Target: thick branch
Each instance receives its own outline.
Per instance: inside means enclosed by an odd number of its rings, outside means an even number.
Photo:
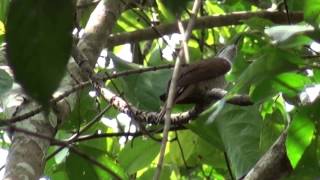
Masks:
[[[207,16],[201,17],[196,19],[192,30],[209,28],[226,26],[243,24],[243,21],[249,19],[253,17],[258,17],[268,19],[277,24],[287,24],[287,18],[285,13],[277,11],[262,11],[258,12],[242,12],[234,13],[223,15]],[[162,24],[157,26],[147,28],[140,30],[129,32],[113,34],[107,38],[107,47],[111,47],[127,43],[137,42],[145,40],[155,39],[156,38],[160,38],[161,36],[179,32],[179,31],[175,23],[170,23],[166,24]],[[303,21],[303,12],[292,12],[288,14],[290,15],[292,22],[290,23],[295,23]],[[182,21],[185,27],[189,20]]]
[[[43,173],[47,150],[50,144],[48,140],[36,138],[32,138],[22,133],[16,132],[13,136],[12,144],[10,148],[6,166],[5,179],[9,180],[13,179],[17,180],[22,179],[39,179]],[[110,0],[106,1],[101,1],[92,14],[85,30],[85,34],[80,41],[78,46],[80,50],[89,60],[89,66],[94,67],[98,56],[103,47],[107,37],[111,32],[114,25],[117,19],[120,15],[125,5],[117,0]],[[26,127],[31,132],[44,134],[49,137],[54,137],[57,130],[58,119],[62,120],[67,116],[59,116],[66,108],[61,108],[57,108],[58,113],[55,115],[50,115],[50,119],[45,118],[42,114],[39,114],[22,122],[15,124],[19,127]],[[24,108],[20,114],[27,112],[35,107],[35,103],[31,103],[31,105]],[[69,103],[69,109],[73,108],[74,103]],[[82,77],[75,71],[74,74],[78,77]],[[64,89],[65,87],[60,88]]]
[[[244,180],[264,180],[279,179],[284,176],[288,174],[292,169],[292,168],[288,159],[286,153],[285,143],[287,135],[287,131],[284,131],[280,136],[278,139],[271,147],[262,157],[244,178]]]
[[[128,105],[124,100],[116,95],[111,91],[107,89],[102,89],[103,96],[108,100],[110,104],[116,108],[121,112],[126,114],[131,117],[143,123],[152,124],[158,124],[158,113],[154,112],[149,112],[143,111],[137,108],[132,105]],[[171,123],[174,124],[184,124],[201,113],[201,112],[206,109],[195,107],[188,111],[176,114],[172,114],[171,117]],[[249,96],[245,95],[235,95],[235,96],[227,100],[228,103],[243,106],[251,105],[252,103]],[[215,89],[209,92],[208,93],[208,97],[206,98],[212,98],[212,100],[217,100],[221,99],[226,95],[226,91],[222,89]],[[163,119],[161,119],[160,123],[163,123]]]

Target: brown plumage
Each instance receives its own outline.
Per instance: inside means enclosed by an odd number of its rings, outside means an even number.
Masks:
[[[223,89],[226,87],[227,83],[224,76],[231,68],[233,59],[236,55],[237,49],[235,45],[229,45],[220,52],[217,56],[202,60],[196,63],[186,65],[181,67],[181,68],[177,82],[177,89],[174,101],[174,104],[188,104],[193,103],[205,106],[212,102],[211,100],[206,98],[204,94],[208,91],[214,88],[218,88]],[[160,96],[161,101],[166,101],[168,92],[170,87],[171,80],[169,80],[166,93]],[[163,108],[158,117],[157,121],[160,121],[163,117],[165,113],[166,102]]]
[[[175,104],[179,104],[196,103],[202,100],[202,92],[214,88],[224,88],[225,82],[223,75],[227,73],[231,68],[231,64],[228,60],[218,57],[212,57],[192,64],[186,65],[182,67],[180,73],[177,83],[177,92],[175,98]],[[165,102],[167,95],[170,85],[170,80],[169,80],[167,89],[166,93],[160,96],[161,100]]]

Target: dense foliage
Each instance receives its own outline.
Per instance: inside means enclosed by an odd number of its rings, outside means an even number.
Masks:
[[[243,38],[238,42],[238,52],[231,71],[226,75],[229,95],[248,94],[254,103],[252,106],[241,106],[228,104],[223,101],[219,101],[188,123],[177,125],[169,134],[169,143],[165,156],[161,179],[238,179],[245,176],[276,141],[283,131],[288,132],[285,144],[288,161],[293,169],[286,179],[314,179],[320,176],[320,147],[319,132],[320,110],[319,91],[320,76],[319,49],[320,0],[291,0],[277,3],[273,3],[274,10],[283,12],[282,17],[287,21],[277,24],[272,18],[254,17],[242,20],[238,23],[221,25],[203,29],[195,28],[188,43],[191,63],[216,54],[220,49],[233,42],[240,34]],[[82,140],[71,142],[75,147],[113,171],[112,175],[91,161],[66,148],[46,161],[44,176],[53,179],[109,179],[116,175],[122,179],[151,179],[154,174],[159,156],[160,143],[142,134],[139,125],[122,113],[115,107],[108,108],[109,103],[96,92],[96,84],[77,91],[75,105],[63,124],[59,127],[55,139],[66,140],[95,120],[98,113],[107,108],[103,117],[81,135]],[[21,77],[15,79],[24,86],[30,87],[25,91],[38,101],[45,105],[62,78],[65,73],[65,56],[71,46],[65,31],[74,15],[65,11],[57,17],[66,20],[56,24],[57,28],[51,36],[49,31],[54,27],[50,23],[57,9],[51,11],[35,20],[25,15],[37,11],[33,8],[41,1],[28,0],[30,8],[19,8],[8,5],[10,0],[0,0],[0,43],[5,44],[5,35],[17,44],[10,49],[15,55],[19,54],[12,67],[14,72],[21,70]],[[172,63],[171,54],[166,52],[176,48],[174,42],[177,35],[171,33],[159,38],[133,42],[128,38],[125,43],[131,44],[131,49],[123,43],[108,49],[108,57],[100,57],[94,71],[97,75],[109,72],[121,72]],[[106,81],[104,85],[141,111],[150,112],[159,112],[162,104],[158,96],[166,91],[167,82],[171,75],[172,69],[166,68],[124,76]],[[157,6],[143,8],[140,4],[123,12],[113,28],[114,37],[153,26],[170,23],[174,26],[177,18],[187,20],[193,4],[192,0],[157,0]],[[237,0],[204,0],[198,17],[228,14],[240,11],[244,13],[263,11],[272,6],[270,0],[253,1]],[[0,117],[7,119],[11,117],[12,95],[16,94],[16,84],[11,73],[0,68],[0,94],[2,111]],[[78,31],[85,27],[96,4],[91,2],[76,8],[82,12],[74,24]],[[3,130],[1,134],[0,144],[3,149],[8,149],[11,143],[4,138],[7,133]],[[174,105],[173,112],[183,112],[190,109],[193,105]],[[2,46],[0,57],[1,68],[8,65],[4,54],[6,46]],[[305,16],[300,20],[295,20],[287,14],[300,11]],[[25,71],[26,64],[21,59],[23,50],[31,64]],[[161,129],[162,125],[149,123],[146,130]],[[37,29],[41,23],[48,26],[44,35],[41,29]],[[48,151],[48,156],[60,147],[52,145]],[[10,13],[6,16],[9,7],[20,10]],[[154,136],[161,139],[161,133],[155,133]],[[45,63],[40,59],[44,57],[49,57]],[[118,57],[130,59],[130,63]],[[23,84],[20,78],[28,79]],[[40,38],[42,43],[34,43]],[[56,45],[66,48],[59,49]],[[25,21],[22,27],[20,21]],[[49,1],[42,1],[43,5]]]

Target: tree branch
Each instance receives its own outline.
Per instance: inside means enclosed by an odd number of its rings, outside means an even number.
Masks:
[[[50,144],[48,140],[36,138],[32,138],[22,133],[16,132],[13,136],[12,144],[9,150],[9,154],[7,159],[6,170],[4,177],[4,179],[39,179],[43,173],[45,162],[45,157]],[[85,34],[80,40],[78,46],[80,50],[87,58],[92,69],[95,64],[100,52],[104,46],[106,39],[111,32],[116,21],[125,8],[125,5],[117,0],[110,0],[106,1],[101,1],[91,15],[85,30]],[[56,133],[59,121],[65,119],[65,115],[71,111],[62,114],[58,113],[54,115],[52,113],[47,120],[41,113],[15,125],[29,128],[32,132],[45,135],[49,137],[54,137],[55,133]],[[20,115],[23,114],[36,107],[35,103],[30,103],[30,105],[24,108]],[[63,102],[59,102],[57,109],[61,112],[65,111],[65,106],[59,106]],[[75,105],[71,99],[71,103],[66,103],[70,109]],[[80,77],[80,75],[75,70],[75,74]],[[79,78],[79,79],[83,81],[83,79]]]
[[[258,17],[267,19],[277,24],[288,24],[287,20],[286,13],[277,11],[261,11],[259,12],[242,12],[232,13],[224,15],[206,16],[197,18],[193,27],[193,30],[209,28],[226,26],[243,24],[243,21],[249,19],[253,17]],[[179,30],[175,23],[170,23],[166,24],[162,24],[157,26],[141,29],[136,31],[112,34],[107,38],[107,43],[106,47],[111,47],[123,44],[130,42],[136,42],[158,38],[162,36],[167,35],[174,33],[178,33]],[[303,12],[297,11],[299,12],[292,12],[287,15],[291,17],[291,23],[297,23],[303,21]],[[183,25],[186,27],[188,20],[183,21]]]
[[[270,148],[260,159],[256,164],[243,179],[246,180],[257,180],[257,179],[261,180],[280,179],[287,174],[292,171],[292,168],[289,161],[287,156],[286,151],[285,143],[287,135],[287,130],[285,130],[280,136],[277,140]]]

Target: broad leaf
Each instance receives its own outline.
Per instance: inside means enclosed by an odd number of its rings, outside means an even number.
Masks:
[[[124,148],[120,153],[118,158],[119,162],[125,169],[128,174],[132,174],[143,168],[147,166],[152,162],[159,152],[160,148],[160,144],[157,142],[148,140],[144,140],[140,137],[133,140],[131,141],[133,142],[128,142]]]
[[[320,21],[320,13],[319,15],[320,9],[320,0],[306,0],[304,8],[304,18],[305,20],[313,25],[318,28]]]
[[[283,73],[279,75],[273,80],[273,82],[272,86],[279,92],[283,92],[285,94],[291,96],[295,96],[299,94],[304,88],[310,84],[311,84],[311,80],[307,77],[303,75],[295,73]]]
[[[221,138],[218,132],[215,124],[207,124],[207,120],[211,113],[212,112],[207,112],[203,113],[198,117],[196,121],[194,121],[188,125],[186,126],[205,141],[210,144],[214,147],[219,148],[217,149],[223,150],[223,144],[221,140]]]
[[[73,152],[72,151],[68,157],[67,156],[66,162],[66,166],[67,172],[69,179],[80,179],[78,180],[85,179],[111,179],[113,176],[104,170],[87,160],[82,158],[82,157],[77,154]],[[92,158],[97,161],[106,168],[107,168],[115,174],[122,179],[126,179],[128,178],[120,166],[117,164],[107,156],[106,157],[106,152],[102,151],[86,146],[77,146],[78,150],[84,152]]]
[[[217,131],[216,133],[211,124],[208,124],[207,127],[203,127],[203,131],[206,131],[207,128],[212,130],[212,137],[216,136],[217,132],[221,138],[224,147],[224,151],[226,152],[231,163],[231,168],[237,179],[246,173],[255,163],[259,158],[261,154],[265,149],[260,149],[260,134],[262,130],[262,120],[257,106],[247,107],[240,107],[236,106],[226,105],[222,110],[213,123],[216,127]],[[214,109],[209,109],[206,113],[214,113]],[[206,141],[209,143],[211,141]]]
[[[310,144],[305,150],[299,162],[292,173],[290,173],[290,176],[285,180],[296,180],[307,179],[305,180],[312,179],[317,179],[320,175],[320,170],[319,172],[320,166],[319,161],[320,155],[319,151],[320,145],[320,139],[318,138],[313,138],[312,142]]]
[[[232,92],[248,92],[251,85],[259,83],[273,78],[279,74],[285,72],[291,71],[298,67],[296,64],[303,62],[299,57],[292,53],[288,51],[277,49],[273,47],[266,47],[262,49],[263,53],[262,55],[246,68],[239,78],[236,84],[232,89]]]
[[[300,160],[303,154],[306,149],[310,144],[315,130],[315,126],[311,119],[310,119],[308,114],[305,113],[307,112],[297,112],[294,117],[292,122],[290,125],[286,142],[287,154],[293,168],[295,168]]]
[[[180,166],[184,166],[184,163],[183,158],[186,160],[188,160],[192,154],[193,154],[198,143],[198,138],[196,135],[189,131],[180,131],[182,132],[178,132],[178,138],[181,145],[181,149],[180,147],[177,141],[174,141],[170,143],[168,147],[169,149],[169,154],[170,160],[168,160],[172,162],[176,165]],[[183,151],[183,156],[182,158],[181,150]],[[175,135],[172,136],[175,137]]]
[[[158,111],[161,103],[159,96],[165,92],[165,88],[170,75],[171,70],[165,69],[166,70],[161,70],[149,72],[133,74],[126,77],[119,78],[116,80],[112,80],[120,87],[121,87],[124,94],[129,101],[131,103],[139,108],[151,111]],[[112,57],[116,70],[119,71],[130,70],[139,68],[139,66],[133,63],[128,63],[116,57]],[[113,88],[112,82],[110,84],[111,88]]]
[[[14,0],[10,3],[6,28],[6,39],[8,44],[7,53],[10,66],[14,73],[16,79],[22,86],[27,94],[29,95],[39,103],[47,108],[53,93],[58,87],[61,80],[64,74],[70,54],[72,43],[72,37],[74,10],[73,4],[71,0],[57,0],[53,1],[49,0]]]

